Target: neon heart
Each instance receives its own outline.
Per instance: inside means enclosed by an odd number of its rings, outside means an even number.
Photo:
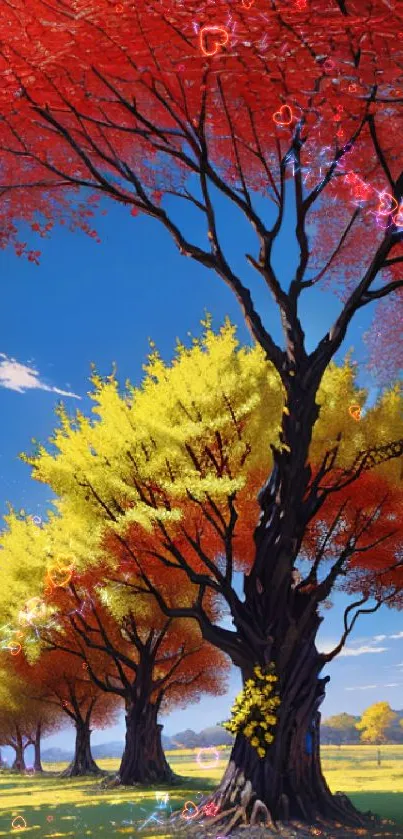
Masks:
[[[70,582],[72,575],[72,569],[64,566],[52,566],[48,572],[48,578],[51,584],[55,587],[62,587],[66,585]]]
[[[394,212],[398,207],[398,203],[394,197],[389,193],[382,193],[380,196],[380,201],[379,205],[377,209],[377,214],[383,216],[387,216]],[[390,202],[393,202],[393,206],[390,208]]]
[[[287,126],[292,123],[293,115],[290,106],[286,105],[282,105],[279,111],[273,114],[273,120],[277,125],[282,126]]]
[[[349,412],[353,419],[357,421],[360,421],[361,417],[361,407],[358,405],[351,405],[349,408]]]
[[[182,817],[188,820],[193,818],[198,815],[199,811],[198,812],[198,807],[191,801],[187,801],[181,814]],[[195,812],[193,813],[188,807],[189,804],[193,809],[194,807]],[[189,813],[189,815],[185,815],[185,813]]]
[[[393,217],[393,223],[398,227],[403,227],[403,203],[401,203],[399,207],[398,211]]]
[[[12,825],[13,829],[22,829],[26,827],[26,823],[25,819],[21,816],[16,816],[12,822]]]
[[[204,55],[209,56],[215,55],[218,52],[219,48],[224,46],[228,43],[229,37],[228,31],[223,27],[212,25],[207,25],[201,28],[199,36],[201,49]]]

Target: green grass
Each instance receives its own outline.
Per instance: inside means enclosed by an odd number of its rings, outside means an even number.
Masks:
[[[22,777],[6,772],[0,772],[0,838],[24,834],[33,839],[84,839],[114,839],[120,837],[172,837],[176,830],[168,825],[169,808],[178,813],[177,823],[184,823],[179,814],[188,800],[196,804],[212,789],[222,776],[227,762],[228,752],[221,752],[219,761],[214,768],[203,769],[196,759],[198,749],[167,753],[168,759],[173,769],[184,778],[182,785],[174,788],[156,787],[101,790],[99,779],[61,779],[55,774]],[[323,768],[331,790],[345,792],[359,809],[373,811],[385,818],[391,818],[403,825],[403,746],[387,746],[381,748],[382,760],[381,767],[376,766],[376,748],[367,746],[337,748],[324,746],[322,750]],[[157,810],[156,792],[169,792],[168,810]],[[119,760],[103,760],[98,762],[102,769],[112,772],[118,768]],[[67,764],[45,764],[45,770],[50,773],[60,772]],[[23,817],[27,826],[22,830],[13,829],[12,822],[18,816]],[[154,821],[144,824],[153,813],[164,822],[159,825]]]

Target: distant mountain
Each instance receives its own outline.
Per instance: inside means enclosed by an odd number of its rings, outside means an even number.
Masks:
[[[219,725],[208,727],[197,733],[190,729],[188,729],[175,735],[171,738],[177,748],[199,748],[223,745],[233,745],[233,736]]]
[[[42,758],[42,762],[47,763],[70,762],[73,757],[73,752],[68,751],[64,749],[56,747],[52,747],[42,751],[41,758]]]

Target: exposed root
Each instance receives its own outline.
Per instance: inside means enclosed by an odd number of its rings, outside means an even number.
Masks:
[[[234,807],[224,811],[213,817],[203,821],[206,826],[209,827],[221,821],[228,816],[236,811],[240,809],[238,805]]]
[[[284,792],[280,797],[281,806],[282,812],[282,820],[285,822],[289,822],[290,812],[289,801],[288,797]]]
[[[297,795],[296,800],[304,818],[307,823],[309,819],[307,811],[303,802],[301,796]]]
[[[250,819],[250,825],[252,826],[259,825],[261,821],[259,817],[262,813],[264,817],[264,822],[265,826],[268,826],[271,820],[271,816],[267,807],[259,798],[254,803],[251,814]]]
[[[250,780],[247,780],[244,788],[240,795],[240,800],[242,807],[246,809],[251,800],[253,796],[253,789]]]
[[[233,828],[237,825],[239,821],[243,820],[243,808],[237,806],[235,814],[229,823],[225,828],[224,836],[229,834]]]

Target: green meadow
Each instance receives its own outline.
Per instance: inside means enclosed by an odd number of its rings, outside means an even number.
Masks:
[[[117,788],[105,788],[107,778],[63,779],[57,775],[67,764],[45,764],[45,776],[28,775],[19,776],[7,771],[0,772],[0,838],[19,834],[34,839],[53,839],[91,837],[105,839],[121,836],[125,837],[144,836],[148,839],[174,836],[177,828],[185,823],[182,813],[186,805],[186,813],[198,817],[195,808],[203,803],[203,799],[220,779],[227,763],[228,752],[220,752],[220,761],[213,767],[204,767],[197,760],[198,750],[184,750],[166,753],[172,767],[183,780],[177,787]],[[324,771],[331,791],[344,791],[359,809],[368,810],[401,823],[403,837],[403,746],[385,746],[381,748],[381,766],[377,766],[377,748],[372,746],[339,747],[323,746],[322,751]],[[98,761],[100,767],[112,776],[119,763],[118,759]]]

